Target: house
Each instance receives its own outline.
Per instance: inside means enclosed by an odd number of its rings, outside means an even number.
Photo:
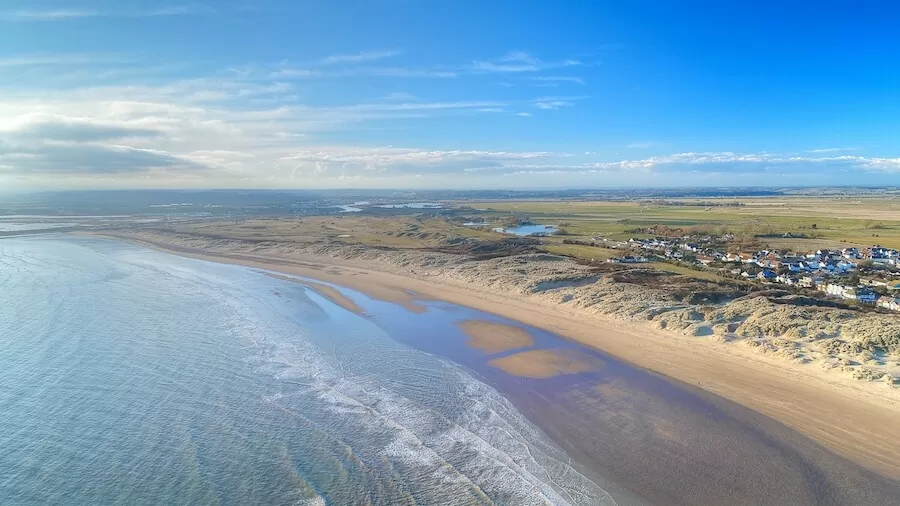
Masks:
[[[878,297],[877,293],[867,287],[859,287],[853,288],[851,287],[844,290],[843,298],[850,300],[855,300],[860,303],[865,304],[874,304]]]
[[[757,279],[763,281],[774,281],[777,276],[773,271],[764,269],[757,274]]]
[[[900,299],[894,297],[882,296],[877,299],[876,304],[879,307],[893,311],[900,311]]]
[[[854,263],[849,261],[843,260],[836,264],[836,268],[844,272],[855,269],[858,265]]]
[[[885,286],[888,290],[900,290],[900,280],[892,280],[894,281],[887,282]]]
[[[795,278],[788,275],[778,275],[775,279],[776,282],[784,284],[790,286],[794,286],[798,284],[798,280]]]
[[[874,304],[878,298],[878,294],[870,288],[863,286],[854,289],[856,297],[853,299],[862,304]]]
[[[801,272],[805,270],[802,266],[802,262],[795,262],[787,263],[783,262],[782,265],[786,267],[789,271],[793,273],[797,273]]]
[[[824,278],[817,276],[804,276],[799,279],[798,284],[799,286],[809,288],[817,288],[824,284]]]
[[[825,285],[825,290],[826,295],[834,297],[843,298],[845,293],[848,288],[838,284],[829,283]]]

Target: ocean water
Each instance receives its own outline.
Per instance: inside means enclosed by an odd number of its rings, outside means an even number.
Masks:
[[[345,311],[298,284],[245,268],[182,258],[113,241],[59,237],[0,239],[0,504],[339,504],[614,504],[607,492],[575,468],[565,453],[519,413],[510,402],[463,367],[398,342],[369,319]]]

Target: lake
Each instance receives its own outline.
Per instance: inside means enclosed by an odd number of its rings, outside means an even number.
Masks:
[[[520,225],[512,227],[499,227],[491,229],[495,232],[510,234],[521,236],[552,235],[557,229],[557,227],[550,225],[529,224],[527,225]]]

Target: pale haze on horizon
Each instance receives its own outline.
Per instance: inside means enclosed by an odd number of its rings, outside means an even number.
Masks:
[[[900,182],[900,8],[892,3],[755,3],[751,6],[663,2],[416,2],[407,0],[304,2],[282,1],[11,1],[0,2],[0,190],[123,188],[536,188],[548,187],[893,185]]]

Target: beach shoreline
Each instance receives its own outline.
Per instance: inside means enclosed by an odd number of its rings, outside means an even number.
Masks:
[[[417,299],[440,300],[494,314],[557,334],[642,368],[694,386],[756,411],[798,431],[837,454],[890,479],[900,479],[900,407],[894,395],[882,395],[837,377],[829,377],[795,367],[785,367],[779,360],[696,337],[682,336],[645,325],[592,315],[530,297],[467,285],[445,277],[395,273],[379,263],[309,255],[280,258],[256,254],[251,251],[219,251],[119,233],[98,234],[166,252],[209,261],[234,264],[308,278],[349,288],[375,298],[415,308]]]

